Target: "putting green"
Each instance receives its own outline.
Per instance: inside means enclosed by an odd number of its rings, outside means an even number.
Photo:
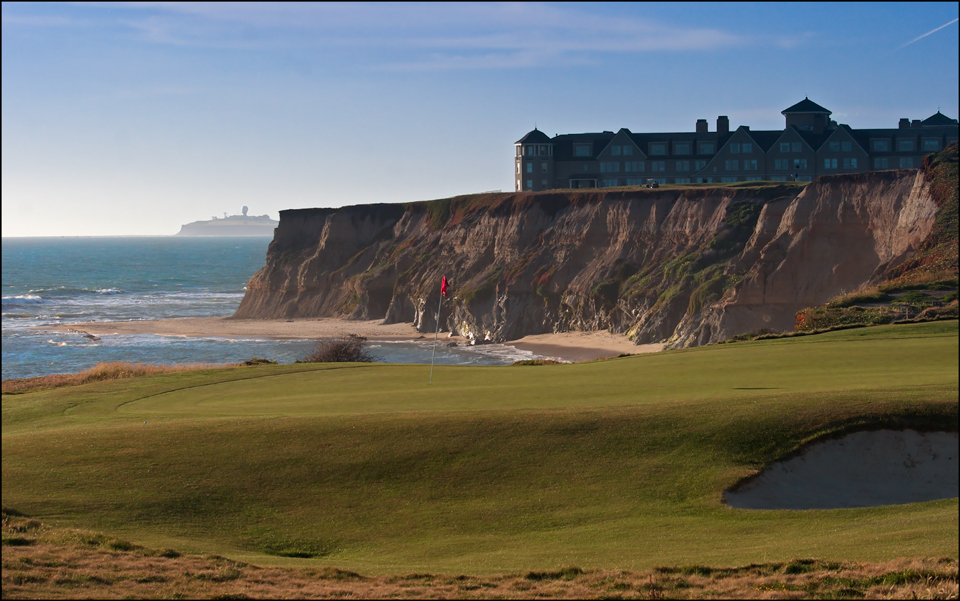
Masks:
[[[129,415],[237,416],[242,415],[316,415],[422,411],[490,410],[573,407],[597,407],[714,399],[738,399],[788,394],[821,394],[826,392],[876,388],[878,381],[901,387],[955,384],[958,376],[943,367],[957,356],[956,336],[946,333],[922,337],[855,337],[839,332],[817,337],[764,341],[747,345],[726,345],[669,353],[651,354],[593,363],[558,366],[476,367],[437,367],[433,385],[428,384],[429,367],[405,365],[364,365],[334,366],[293,374],[271,375],[267,369],[261,377],[191,386],[124,403],[117,411]]]

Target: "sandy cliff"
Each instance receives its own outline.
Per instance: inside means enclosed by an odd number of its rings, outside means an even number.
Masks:
[[[793,184],[708,187],[483,194],[420,203],[283,211],[264,266],[250,281],[236,318],[347,317],[412,323],[423,332],[434,329],[440,277],[447,275],[453,294],[443,302],[441,329],[477,339],[498,341],[557,331],[607,329],[627,333],[637,343],[667,341],[670,346],[700,345],[759,328],[792,330],[796,310],[862,286],[909,257],[931,229],[937,211],[920,171],[904,170],[824,177],[805,187]]]

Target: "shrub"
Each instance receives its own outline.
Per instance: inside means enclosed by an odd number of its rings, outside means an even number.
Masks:
[[[354,334],[344,336],[319,340],[313,352],[300,360],[299,363],[322,363],[345,362],[374,362],[374,357],[362,346],[367,338]]]
[[[241,365],[246,366],[271,365],[276,365],[278,362],[264,358],[255,357],[243,362]]]

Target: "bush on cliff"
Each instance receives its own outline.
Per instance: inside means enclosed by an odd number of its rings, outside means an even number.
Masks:
[[[374,362],[374,357],[362,346],[367,338],[354,334],[344,336],[319,340],[313,352],[297,362],[304,363],[362,362]]]

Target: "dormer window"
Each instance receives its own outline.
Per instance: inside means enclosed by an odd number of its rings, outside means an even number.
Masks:
[[[649,148],[651,155],[665,155],[667,152],[667,143],[650,143]]]
[[[583,157],[590,156],[590,145],[586,144],[574,144],[574,156]]]

